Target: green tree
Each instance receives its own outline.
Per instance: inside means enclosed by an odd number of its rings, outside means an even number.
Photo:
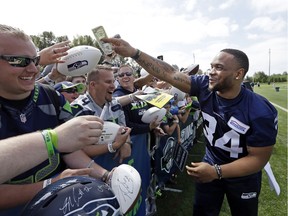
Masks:
[[[66,35],[64,36],[62,36],[56,37],[56,42],[61,42],[69,40],[68,36]]]
[[[256,72],[254,75],[254,82],[257,82],[264,83],[268,81],[268,76],[263,72]]]
[[[40,36],[32,35],[30,35],[31,38],[33,42],[37,48],[38,52],[40,49],[41,46],[42,48],[42,44]]]
[[[245,79],[246,80],[250,82],[253,82],[253,77],[251,77],[247,75]]]
[[[72,46],[86,45],[93,46],[99,48],[99,47],[95,39],[94,40],[91,36],[87,35],[83,35],[85,36],[80,36],[74,37],[72,42]]]
[[[39,50],[41,50],[54,44],[55,44],[56,40],[56,38],[53,32],[45,31],[41,34],[36,36],[37,35],[31,35],[32,40]]]

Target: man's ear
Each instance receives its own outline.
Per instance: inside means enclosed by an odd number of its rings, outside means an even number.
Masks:
[[[95,82],[94,81],[90,81],[88,85],[94,87],[95,87]]]
[[[244,68],[241,68],[237,70],[235,79],[238,79],[236,80],[241,79],[243,80],[245,75],[245,72]]]

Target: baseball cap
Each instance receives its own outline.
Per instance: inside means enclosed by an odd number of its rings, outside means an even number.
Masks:
[[[178,101],[177,105],[178,107],[182,107],[186,105],[185,101],[181,100],[182,101]]]
[[[82,83],[77,83],[75,84],[71,82],[67,81],[63,81],[63,82],[56,83],[54,86],[54,89],[60,92],[63,90],[72,88],[76,88],[77,89],[77,93],[81,94],[82,93],[85,91],[85,85]]]

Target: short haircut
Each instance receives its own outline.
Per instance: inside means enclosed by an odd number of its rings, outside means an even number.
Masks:
[[[86,75],[79,75],[75,76],[68,76],[67,75],[66,80],[72,82],[74,78],[82,77],[83,78],[86,80],[87,76],[86,78]]]
[[[224,49],[220,51],[223,52],[228,53],[234,56],[240,67],[244,69],[244,73],[246,74],[248,72],[249,68],[249,61],[248,57],[243,51],[235,49],[227,48],[228,49]]]
[[[23,31],[17,28],[14,28],[14,27],[2,24],[0,24],[0,35],[7,35],[18,38],[25,40],[30,40],[32,41],[31,37],[28,35]]]
[[[112,71],[113,73],[113,68],[112,70],[111,66],[99,65],[97,65],[92,71],[87,74],[87,81],[88,85],[91,81],[97,81],[98,79],[99,74],[100,70]]]
[[[119,74],[121,68],[126,68],[124,67],[130,68],[133,76],[135,77],[137,75],[134,69],[131,65],[127,64],[125,64],[121,65],[118,69],[117,74]]]
[[[134,69],[132,68],[133,67],[128,64],[124,64],[122,65],[118,68],[118,72],[121,68],[127,67],[131,69],[134,74]]]

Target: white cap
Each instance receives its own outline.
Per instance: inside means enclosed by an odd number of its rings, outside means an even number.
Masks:
[[[180,107],[182,107],[186,105],[185,101],[183,99],[182,101],[178,101],[178,102],[177,106]]]
[[[172,86],[170,90],[169,89],[169,94],[174,95],[172,96],[177,97],[178,100],[184,100],[185,96],[185,92],[184,92],[173,86]]]

